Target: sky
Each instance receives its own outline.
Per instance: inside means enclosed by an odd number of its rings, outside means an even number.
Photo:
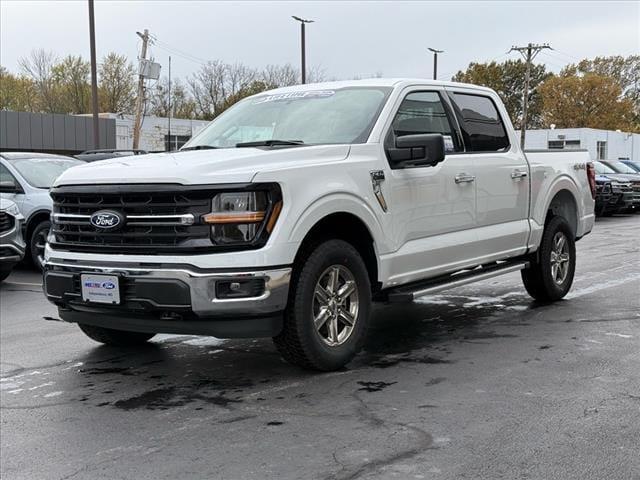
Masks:
[[[167,75],[168,56],[172,55],[172,76],[185,78],[200,68],[204,61],[217,59],[231,63],[239,62],[258,68],[271,64],[289,63],[300,66],[299,24],[290,17],[294,15],[315,20],[307,28],[307,65],[321,68],[328,79],[347,79],[381,74],[386,77],[432,77],[433,60],[428,46],[445,51],[438,58],[438,79],[447,79],[470,63],[520,58],[516,52],[506,53],[512,45],[525,45],[529,42],[550,44],[555,50],[542,52],[535,61],[556,72],[568,63],[597,56],[640,54],[640,2],[590,1],[524,1],[466,2],[380,1],[234,2],[158,0],[119,1],[95,0],[97,58],[111,51],[136,59],[141,43],[135,32],[147,28],[158,41],[151,48],[151,54],[163,67],[162,75]],[[0,64],[14,72],[19,72],[18,59],[38,48],[51,50],[61,57],[70,54],[89,57],[88,9],[86,0],[60,1],[0,0]]]

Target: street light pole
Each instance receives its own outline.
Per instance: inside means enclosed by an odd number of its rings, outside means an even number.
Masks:
[[[433,52],[434,56],[433,73],[433,79],[436,80],[437,78],[437,62],[438,54],[444,52],[443,50],[439,50],[429,47],[428,50],[432,52]]]
[[[304,84],[306,83],[306,49],[305,28],[305,24],[314,22],[314,20],[303,19],[303,18],[296,16],[292,16],[293,19],[300,22],[301,26],[301,83]]]
[[[90,49],[91,63],[91,79],[92,101],[93,127],[94,145],[94,149],[100,149],[99,126],[99,112],[98,101],[97,78],[97,62],[96,57],[95,34],[94,7],[94,0],[88,0],[89,16]]]

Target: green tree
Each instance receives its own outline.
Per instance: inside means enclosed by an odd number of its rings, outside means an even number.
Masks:
[[[55,95],[59,97],[55,103],[62,108],[63,113],[68,113],[79,114],[91,112],[90,63],[84,60],[79,56],[73,56],[69,55],[53,66],[52,71],[55,89]]]
[[[631,100],[633,104],[637,122],[640,122],[640,55],[631,55],[627,57],[620,56],[598,57],[591,59],[585,59],[575,64],[568,65],[561,71],[561,75],[566,76],[571,75],[578,76],[590,73],[608,77],[614,79],[621,89],[621,94],[623,97]]]
[[[105,56],[99,66],[98,72],[99,82],[99,103],[101,112],[126,113],[132,113],[134,109],[136,84],[135,81],[135,72],[133,64],[128,61],[126,56],[117,54],[112,52]]]
[[[622,97],[622,90],[618,82],[610,77],[590,73],[580,76],[570,75],[556,76],[545,81],[539,88],[543,106],[543,123],[547,127],[554,123],[557,128],[578,128],[582,127],[602,129],[640,132],[635,118],[632,99]]]
[[[470,83],[491,88],[497,92],[503,101],[513,123],[518,129],[522,116],[526,64],[521,60],[508,60],[502,63],[493,62],[487,63],[471,63],[465,71],[460,71],[452,77],[452,81]],[[527,128],[541,127],[542,119],[542,105],[538,88],[552,74],[546,71],[545,64],[533,64],[531,69],[529,103],[529,108],[527,118]]]
[[[27,77],[22,75],[15,75],[11,73],[5,68],[0,65],[0,110],[21,111],[33,112],[38,110],[37,95],[33,81]]]

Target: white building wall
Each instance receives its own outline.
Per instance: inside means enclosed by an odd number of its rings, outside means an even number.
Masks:
[[[165,151],[165,135],[168,135],[168,119],[163,117],[145,116],[142,123],[140,140],[138,148],[150,152]],[[133,148],[134,115],[120,115],[107,113],[100,116],[110,118],[115,118],[116,122],[116,149],[129,149]],[[210,122],[201,120],[181,119],[171,118],[171,136],[179,136],[192,137],[205,127]]]
[[[585,128],[577,128],[575,129],[552,129],[530,130],[526,132],[525,149],[548,149],[549,141],[580,141],[579,148],[586,149],[594,160],[598,159],[597,142],[606,142],[606,149],[605,160],[629,159],[640,162],[640,134]],[[564,149],[572,148],[568,146]]]

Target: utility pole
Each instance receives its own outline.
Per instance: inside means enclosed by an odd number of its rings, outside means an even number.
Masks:
[[[171,56],[169,56],[168,69],[168,127],[169,151],[173,150],[171,143],[172,142],[171,137],[171,122],[172,112],[171,81]]]
[[[434,61],[433,66],[433,79],[437,81],[437,62],[438,54],[444,52],[443,50],[439,50],[429,47],[428,50],[432,52],[433,52]]]
[[[526,64],[525,83],[523,97],[523,109],[521,123],[521,147],[524,151],[525,145],[525,141],[529,96],[530,75],[531,65],[533,60],[542,49],[552,49],[548,44],[534,44],[530,43],[525,47],[520,47],[512,46],[508,53],[515,51],[519,52],[525,60]]]
[[[313,23],[315,20],[309,20],[301,18],[302,17],[292,16],[293,19],[300,22],[301,26],[301,83],[304,84],[306,83],[306,49],[305,28],[306,23]]]
[[[133,137],[133,149],[138,149],[139,144],[142,115],[144,104],[144,84],[145,78],[143,70],[139,63],[139,77],[136,102],[135,111],[135,117]],[[142,45],[140,62],[144,62],[146,60],[147,48],[149,40],[149,34],[148,29],[144,29],[144,33],[136,32],[136,33],[142,40]]]
[[[98,101],[97,78],[97,62],[96,57],[95,34],[94,5],[94,0],[88,0],[89,16],[90,49],[91,63],[91,79],[92,101],[94,149],[100,149],[99,126],[99,110]]]

